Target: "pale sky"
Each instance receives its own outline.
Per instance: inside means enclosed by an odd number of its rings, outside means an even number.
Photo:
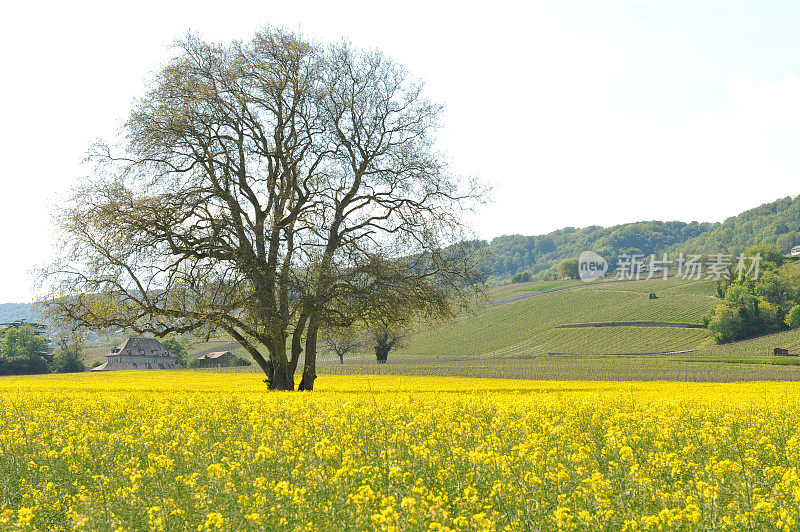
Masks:
[[[0,23],[3,80],[0,86],[0,156],[2,160],[0,224],[4,238],[0,275],[0,302],[27,302],[33,298],[31,270],[56,255],[48,213],[86,170],[80,163],[93,140],[112,137],[125,119],[148,76],[171,54],[169,45],[190,30],[209,40],[248,39],[260,26],[279,25],[321,41],[345,39],[362,48],[378,48],[425,81],[429,96],[447,106],[439,145],[459,172],[478,177],[494,186],[492,202],[473,218],[474,231],[486,240],[502,234],[542,234],[566,226],[609,225],[645,219],[719,221],[750,208],[800,191],[800,2],[674,1],[415,2],[312,2],[250,2],[16,2],[5,5]]]

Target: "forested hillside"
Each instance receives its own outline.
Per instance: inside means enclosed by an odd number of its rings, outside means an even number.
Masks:
[[[32,310],[32,304],[20,303],[5,303],[0,305],[0,323],[9,323],[14,321],[23,320],[31,322],[36,321],[40,318],[39,314]]]
[[[557,265],[561,260],[576,257],[584,250],[593,250],[610,259],[624,253],[648,255],[652,253],[736,253],[751,245],[760,244],[774,244],[785,253],[800,242],[800,196],[794,198],[788,197],[754,208],[720,223],[642,221],[609,227],[564,228],[545,235],[534,236],[510,235],[497,237],[490,242],[480,242],[476,244],[485,254],[491,276],[495,282],[506,280],[517,273],[530,272],[533,279],[555,278]]]
[[[751,245],[760,244],[774,244],[786,254],[793,246],[800,244],[800,195],[794,198],[788,197],[760,206],[728,219],[721,224],[717,224],[712,230],[698,235],[681,245],[677,246],[676,250],[691,253],[714,253],[718,250],[726,250],[730,252],[740,251]]]
[[[482,247],[492,276],[502,279],[527,270],[539,278],[555,277],[557,264],[564,259],[578,256],[583,250],[593,250],[608,258],[623,253],[645,254],[658,253],[696,237],[713,229],[714,225],[709,223],[697,223],[645,221],[609,227],[565,228],[545,235],[535,236],[509,235],[496,238]]]

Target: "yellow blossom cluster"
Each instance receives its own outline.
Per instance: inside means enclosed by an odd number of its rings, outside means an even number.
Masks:
[[[723,384],[547,382],[425,377],[321,376],[313,393],[268,393],[257,375],[182,372],[118,373],[0,378],[0,530],[530,530],[797,529],[800,518],[800,392],[796,385],[773,383]]]

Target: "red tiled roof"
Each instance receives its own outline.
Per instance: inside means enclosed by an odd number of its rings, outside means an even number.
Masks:
[[[201,360],[208,359],[217,359],[227,354],[230,354],[230,351],[221,351],[217,352],[211,352],[204,355],[202,355],[198,357],[197,358]]]

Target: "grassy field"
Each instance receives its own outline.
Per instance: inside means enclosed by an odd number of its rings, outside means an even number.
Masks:
[[[800,393],[795,385],[784,383],[724,384],[559,382],[382,376],[321,376],[314,393],[267,393],[257,375],[182,371],[37,376],[0,378],[0,529],[17,530],[493,530],[795,529],[800,520],[798,468],[800,464]]]
[[[743,341],[720,345],[712,345],[707,347],[702,350],[703,354],[713,355],[736,356],[757,354],[766,356],[771,355],[775,347],[779,347],[788,348],[794,354],[800,352],[800,329],[792,330]]]
[[[612,322],[663,322],[701,324],[702,315],[718,303],[713,280],[687,280],[671,278],[624,282],[568,283],[558,290],[503,304],[477,306],[473,312],[464,315],[452,322],[414,332],[403,349],[397,351],[398,355],[444,357],[528,358],[554,353],[581,355],[634,354],[690,351],[697,356],[748,356],[769,357],[775,347],[789,348],[794,353],[800,352],[800,330],[788,331],[750,340],[717,346],[705,329],[620,327],[555,329],[560,325]],[[494,300],[510,295],[512,289],[507,286],[487,291],[485,300]],[[536,283],[515,290],[536,291]],[[655,293],[658,299],[650,300],[649,293]]]
[[[318,364],[319,375],[355,375],[448,376],[490,378],[543,380],[630,381],[736,382],[757,381],[800,381],[800,366],[797,358],[757,356],[741,357],[690,356],[686,355],[656,356],[652,355],[634,356],[602,355],[540,355],[524,358],[468,358],[415,356],[390,358],[387,364],[379,364],[367,359],[353,359],[342,365],[332,361]],[[249,368],[248,371],[257,372],[258,368]]]

